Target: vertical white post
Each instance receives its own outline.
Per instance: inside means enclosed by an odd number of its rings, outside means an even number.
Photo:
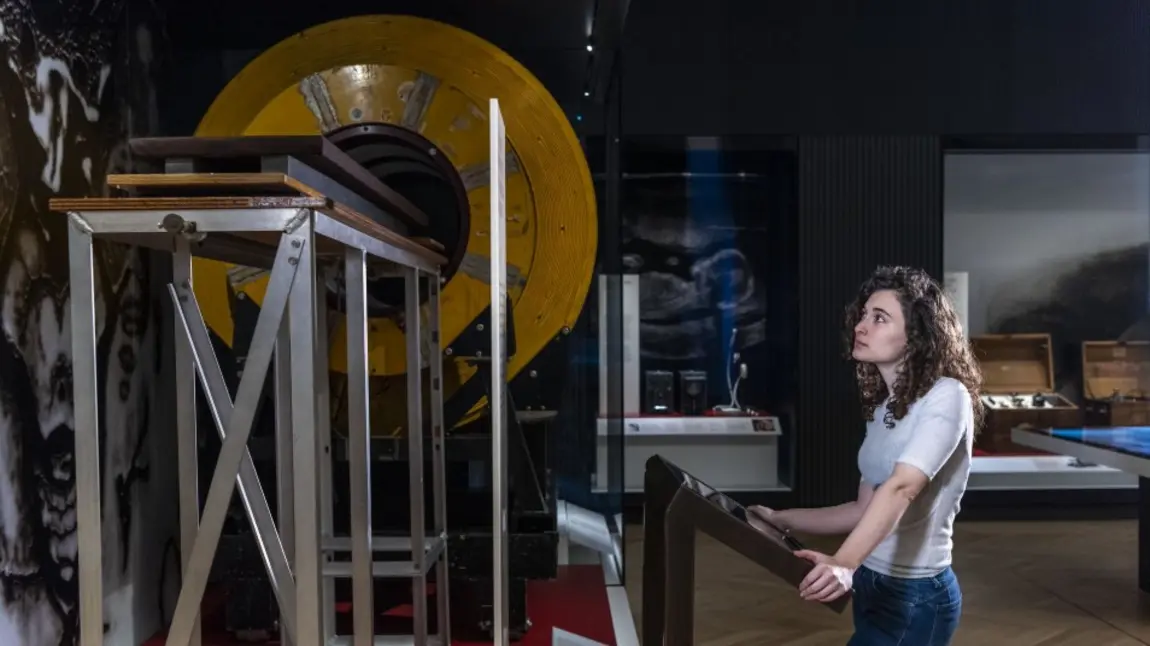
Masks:
[[[507,646],[509,642],[507,505],[507,410],[503,395],[506,378],[506,318],[510,313],[506,311],[506,244],[505,233],[506,211],[505,130],[498,100],[493,98],[489,104],[490,150],[490,207],[491,361],[492,382],[491,387],[490,415],[492,431],[493,545],[493,646]]]
[[[104,610],[101,519],[98,383],[96,349],[95,278],[92,234],[78,217],[72,214],[69,232],[69,253],[71,296],[71,328],[74,389],[75,481],[78,538],[79,638],[82,646],[103,646]]]

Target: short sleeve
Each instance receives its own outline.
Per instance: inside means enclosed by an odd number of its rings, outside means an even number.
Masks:
[[[971,403],[970,396],[965,387],[959,382],[948,379],[933,388],[920,402],[921,407],[914,426],[910,431],[910,439],[897,461],[917,468],[932,480],[953,454],[964,437]]]

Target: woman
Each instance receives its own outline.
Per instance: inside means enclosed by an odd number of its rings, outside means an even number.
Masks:
[[[830,508],[778,510],[756,509],[774,523],[795,532],[848,536],[834,556],[807,550],[796,554],[816,564],[798,588],[803,599],[825,603],[852,591],[855,632],[847,646],[946,646],[952,639],[961,615],[962,595],[951,564],[953,522],[968,483],[974,435],[983,412],[979,396],[981,376],[955,312],[939,285],[921,270],[899,267],[882,267],[863,284],[856,300],[847,310],[846,344],[855,367],[867,432],[857,460],[862,477],[857,500]]]

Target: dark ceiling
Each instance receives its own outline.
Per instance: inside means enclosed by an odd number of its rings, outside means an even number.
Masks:
[[[291,5],[290,11],[279,0],[207,0],[203,2],[175,2],[170,5],[168,33],[172,48],[179,54],[205,50],[250,52],[258,53],[290,35],[325,22],[356,15],[379,14],[415,15],[451,24],[476,34],[508,52],[536,75],[568,111],[579,111],[591,79],[596,52],[588,52],[589,38],[600,42],[607,36],[606,29],[595,30],[596,23],[604,24],[603,10],[620,4],[619,0],[563,0],[552,2],[533,0],[389,0],[385,2],[362,0],[325,0]]]
[[[177,78],[160,95],[173,103],[173,135],[188,131],[226,81],[244,61],[287,36],[323,22],[354,15],[388,13],[420,15],[461,27],[491,41],[519,60],[544,83],[585,134],[602,132],[604,65],[615,41],[621,52],[623,132],[626,136],[864,134],[1016,135],[1021,134],[1130,134],[1150,132],[1150,0],[964,0],[960,2],[813,0],[766,2],[759,0],[664,0],[630,3],[625,0],[321,0],[296,6],[270,0],[210,0],[170,3],[169,33]],[[594,39],[595,52],[587,52],[588,38]]]

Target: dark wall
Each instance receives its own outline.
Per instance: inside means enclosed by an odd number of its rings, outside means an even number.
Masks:
[[[907,133],[991,134],[1006,133],[1150,133],[1150,0],[970,0],[944,3],[910,0],[870,3],[818,0],[779,2],[744,0],[702,3],[691,0],[631,0],[623,50],[625,84],[624,133],[669,135]],[[584,45],[587,3],[564,3],[565,10],[540,12],[537,3],[515,0],[498,12],[463,10],[458,2],[436,2],[430,7],[403,0],[380,3],[346,0],[280,15],[269,0],[215,1],[209,7],[179,2],[172,29],[175,68],[162,94],[182,96],[164,111],[189,114],[164,118],[171,133],[188,133],[227,79],[224,50],[261,50],[294,32],[331,19],[363,13],[417,13],[462,26],[506,49],[539,77],[584,132],[602,132],[602,108],[581,97],[590,67]]]
[[[1003,133],[1142,133],[1150,130],[1150,3],[1145,0],[966,0],[962,2],[919,2],[915,0],[870,3],[817,0],[798,2],[632,0],[624,46],[625,83],[624,128],[625,134],[666,134]]]
[[[854,497],[858,487],[857,452],[865,432],[851,366],[845,358],[842,336],[846,305],[855,298],[858,286],[878,264],[900,264],[920,267],[940,278],[943,269],[942,156],[939,138],[927,136],[814,136],[800,138],[798,150],[799,267],[798,392],[794,487],[800,505],[838,504]]]

